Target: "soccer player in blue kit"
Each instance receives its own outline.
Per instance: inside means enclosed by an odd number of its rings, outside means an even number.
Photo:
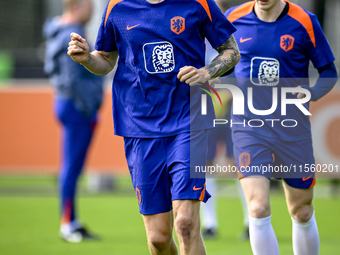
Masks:
[[[206,254],[200,233],[199,201],[206,201],[210,195],[205,189],[205,178],[190,178],[191,169],[196,165],[205,165],[206,151],[206,129],[212,128],[214,115],[211,99],[208,106],[209,115],[201,115],[200,102],[202,91],[197,86],[221,75],[236,65],[239,60],[239,51],[233,36],[235,29],[212,0],[110,0],[103,16],[103,21],[100,27],[94,52],[90,52],[85,39],[72,32],[68,53],[76,62],[80,63],[95,74],[106,74],[112,70],[119,56],[117,69],[112,86],[113,113],[115,134],[124,137],[125,151],[133,185],[139,202],[139,209],[145,224],[149,247],[151,254],[177,254],[177,248],[172,236],[173,224],[179,240],[181,254]],[[205,37],[220,54],[208,65],[204,66]]]
[[[333,63],[334,57],[316,16],[297,5],[283,0],[254,0],[228,10],[225,15],[237,29],[235,39],[239,44],[241,59],[235,70],[238,87],[242,90],[243,94],[253,98],[253,109],[264,111],[272,108],[274,89],[278,89],[278,98],[280,98],[280,89],[288,86],[293,93],[286,93],[287,98],[296,102],[300,100],[300,107],[309,108],[309,94],[311,101],[316,101],[332,89],[337,80],[337,73]],[[255,114],[246,108],[243,115],[233,114],[232,121],[236,124],[232,126],[235,158],[239,171],[242,186],[246,196],[248,205],[250,238],[252,250],[255,255],[275,255],[279,254],[278,242],[271,224],[271,213],[269,195],[269,178],[276,177],[282,178],[287,201],[288,209],[292,219],[293,227],[293,249],[295,255],[314,255],[319,254],[319,236],[313,208],[313,187],[315,183],[314,173],[306,171],[287,173],[282,172],[275,174],[263,171],[257,172],[250,171],[251,167],[274,166],[290,166],[299,170],[301,166],[311,166],[314,162],[309,117],[293,104],[287,104],[286,115],[281,115],[282,105],[278,102],[278,107],[274,112],[265,115]],[[319,73],[319,78],[313,87],[309,87],[308,74],[308,68],[310,59]],[[282,119],[291,119],[297,122],[296,127],[286,127],[280,123]],[[252,95],[247,94],[248,88],[252,88]],[[291,87],[302,87],[294,92]],[[257,127],[254,127],[255,123],[251,121],[257,119]]]

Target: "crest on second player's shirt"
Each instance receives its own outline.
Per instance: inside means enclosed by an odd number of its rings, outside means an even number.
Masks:
[[[291,50],[292,48],[293,50],[294,44],[294,37],[293,37],[290,35],[283,35],[282,37],[281,35],[280,42],[280,46],[285,52],[286,50],[286,52]]]
[[[150,73],[167,73],[173,71],[175,67],[175,61],[173,47],[171,43],[165,41],[163,42],[148,43],[143,46],[143,50],[145,66],[147,72]]]
[[[182,33],[185,29],[185,19],[183,17],[177,16],[171,19],[171,30],[178,35],[178,34]]]
[[[251,82],[255,85],[262,86],[274,86],[278,85],[279,81],[279,76],[280,64],[278,60],[274,58],[273,58],[254,57],[251,61],[251,69],[250,78]]]

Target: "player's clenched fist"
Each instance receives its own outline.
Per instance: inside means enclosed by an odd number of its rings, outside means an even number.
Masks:
[[[80,63],[84,63],[89,61],[90,55],[90,49],[86,39],[82,38],[79,34],[75,33],[71,33],[71,40],[69,43],[68,51],[67,53],[75,62]]]
[[[209,74],[208,75],[208,71],[202,68],[200,69],[198,69],[192,66],[186,66],[182,68],[181,68],[179,73],[178,74],[178,79],[182,82],[184,82],[191,86],[198,85],[200,85],[206,82],[211,78]]]

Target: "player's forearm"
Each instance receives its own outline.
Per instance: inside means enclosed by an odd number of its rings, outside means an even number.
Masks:
[[[311,101],[316,101],[323,97],[324,96],[329,92],[330,92],[336,83],[338,79],[338,77],[336,69],[333,62],[331,64],[319,69],[319,73],[320,73],[319,77],[314,87],[305,86],[301,86],[307,89],[311,92]]]
[[[118,59],[118,54],[117,52],[107,53],[96,51],[94,51],[90,53],[88,60],[81,64],[91,72],[97,75],[105,75],[109,73],[114,67],[116,63],[117,57]]]
[[[215,49],[219,52],[219,54],[215,59],[214,57],[213,61],[209,64],[202,68],[206,70],[210,76],[212,78],[210,79],[218,77],[222,75],[231,69],[238,63],[240,59],[240,55],[238,46],[232,34],[229,39],[224,43]]]

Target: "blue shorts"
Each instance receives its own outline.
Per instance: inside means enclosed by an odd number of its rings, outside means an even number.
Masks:
[[[249,132],[235,131],[232,135],[233,137],[235,162],[239,170],[238,174],[240,179],[247,176],[260,175],[270,178],[283,179],[291,187],[299,189],[307,189],[313,187],[316,181],[315,174],[310,167],[315,161],[313,154],[312,139],[307,139],[299,141],[289,142],[274,138],[270,138]]]
[[[201,131],[184,133],[169,137],[161,138],[124,138],[125,152],[128,165],[133,184],[139,204],[139,210],[141,214],[154,214],[172,211],[172,201],[185,199],[198,200],[205,202],[209,199],[210,195],[205,188],[205,177],[204,173],[194,177],[190,174],[195,170],[195,166],[206,166],[207,141],[206,130]]]

